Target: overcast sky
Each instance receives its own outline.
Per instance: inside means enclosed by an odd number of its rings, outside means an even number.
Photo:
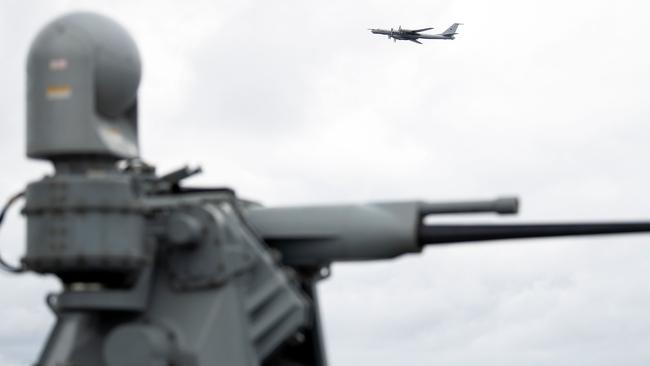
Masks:
[[[636,1],[517,1],[513,0],[403,1],[128,1],[3,0],[0,6],[0,197],[6,197],[51,170],[48,164],[24,158],[25,60],[30,42],[41,27],[56,16],[75,10],[97,11],[121,22],[139,43],[145,74],[140,93],[141,146],[144,158],[164,171],[186,163],[200,163],[206,172],[193,183],[235,187],[241,196],[271,205],[411,199],[445,200],[519,194],[523,201],[520,217],[503,221],[627,219],[650,219],[649,188],[650,86],[650,5]],[[641,365],[650,363],[650,236],[636,235],[593,239],[560,239],[429,248],[423,254],[380,263],[333,265],[333,276],[319,286],[330,365]],[[59,287],[54,279],[27,275],[18,278],[0,273],[0,365],[31,365],[53,321],[42,298]],[[369,27],[445,28],[454,22],[464,22],[455,41],[396,42],[368,32]],[[2,253],[16,261],[24,250],[24,221],[14,211],[0,231]],[[490,216],[461,218],[473,222],[496,221]]]

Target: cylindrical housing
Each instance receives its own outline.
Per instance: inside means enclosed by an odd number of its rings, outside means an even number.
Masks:
[[[149,258],[144,242],[145,219],[143,211],[134,193],[129,178],[125,176],[108,176],[94,177],[78,175],[58,175],[29,185],[26,192],[26,205],[23,212],[27,217],[27,251],[23,261],[28,268],[37,272],[57,274],[64,282],[120,282],[134,275]]]
[[[28,57],[27,72],[27,155],[32,158],[57,159],[80,156],[107,157],[117,159],[138,156],[137,125],[137,95],[141,71],[140,59],[135,43],[123,27],[106,17],[89,13],[74,13],[58,18],[46,26],[38,35],[32,44]]]
[[[395,257],[410,252],[419,252],[421,249],[417,241],[417,230],[420,224],[420,203],[414,201],[360,205],[344,205],[272,208],[253,208],[247,211],[247,219],[267,243],[281,252],[284,263],[297,266],[322,265],[337,261],[375,260]]]

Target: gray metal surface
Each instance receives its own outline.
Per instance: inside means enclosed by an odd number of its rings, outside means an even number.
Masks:
[[[284,263],[295,266],[322,266],[337,261],[372,260],[391,258],[407,253],[418,252],[422,249],[417,243],[417,230],[420,219],[417,202],[398,202],[362,205],[320,206],[251,209],[246,212],[246,217],[268,244],[281,251]]]
[[[140,79],[140,60],[136,45],[127,32],[119,25],[106,17],[89,13],[74,13],[54,20],[41,31],[33,42],[28,56],[27,75],[28,84],[27,113],[27,155],[36,158],[63,158],[73,155],[94,155],[99,157],[128,158],[138,156],[137,125],[137,92]]]
[[[80,276],[87,282],[89,276],[100,276],[124,274],[129,276],[140,270],[151,257],[151,248],[146,248],[144,238],[145,223],[143,206],[133,189],[133,180],[128,176],[112,174],[90,177],[83,175],[58,174],[29,185],[26,192],[26,205],[23,211],[27,218],[27,253],[23,260],[26,267],[37,272],[56,274],[73,282]]]

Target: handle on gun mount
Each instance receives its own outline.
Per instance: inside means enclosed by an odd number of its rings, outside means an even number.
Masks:
[[[456,202],[434,203],[420,203],[419,208],[420,216],[423,217],[427,215],[436,214],[479,213],[513,214],[517,214],[519,205],[517,197],[502,197],[494,200],[480,201]]]

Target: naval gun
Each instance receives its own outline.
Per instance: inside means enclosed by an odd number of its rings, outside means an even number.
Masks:
[[[200,170],[187,168],[159,176],[154,167],[140,160],[137,123],[138,87],[141,75],[138,48],[124,28],[106,17],[88,13],[75,13],[55,19],[38,34],[29,53],[27,71],[27,156],[52,162],[55,172],[28,185],[24,192],[12,197],[0,214],[0,223],[10,205],[24,196],[23,213],[27,221],[26,253],[18,266],[0,260],[0,266],[18,274],[27,271],[58,276],[63,286],[60,293],[47,295],[47,303],[58,318],[35,365],[40,366],[275,366],[326,365],[315,285],[327,276],[330,264],[341,261],[379,260],[422,251],[426,245],[522,238],[650,232],[650,222],[472,225],[426,224],[424,218],[441,214],[480,213],[515,214],[519,205],[515,198],[465,202],[431,203],[421,201],[296,207],[267,207],[239,198],[233,190],[225,188],[186,187],[182,181]]]

